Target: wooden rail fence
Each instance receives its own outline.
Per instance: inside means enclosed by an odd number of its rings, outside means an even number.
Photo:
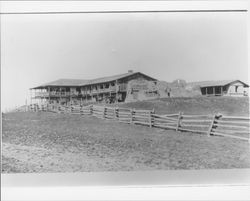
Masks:
[[[95,105],[81,106],[83,105],[73,105],[67,106],[51,104],[40,105],[36,104],[33,104],[28,107],[28,111],[32,111],[36,112],[41,111],[46,111],[60,113],[64,113],[80,115],[91,115],[103,119],[112,119],[121,122],[129,124],[134,124],[145,125],[150,127],[154,127],[166,129],[171,129],[177,131],[198,133],[202,133],[208,136],[216,135],[221,136],[239,139],[248,141],[250,144],[250,117],[230,116],[225,116],[221,114],[209,115],[188,115],[181,112],[174,114],[169,114],[163,115],[155,114],[155,110],[137,110],[129,108],[111,107]]]

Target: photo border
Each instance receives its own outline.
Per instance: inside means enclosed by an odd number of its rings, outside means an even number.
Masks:
[[[53,189],[57,187],[68,186],[72,187],[77,186],[87,187],[92,186],[113,186],[146,187],[153,186],[156,188],[160,186],[171,187],[211,186],[250,186],[250,169],[222,169],[218,170],[182,170],[160,171],[109,172],[71,173],[49,173],[1,174],[1,181],[2,187],[9,189],[14,187],[17,188],[26,187],[30,188],[39,187],[49,187]],[[104,10],[112,8],[111,10],[127,9],[131,11],[140,9],[140,5],[142,10],[149,9],[158,9],[162,11],[170,8],[178,10],[179,8],[183,9],[186,5],[188,9],[202,9],[207,8],[216,10],[225,9],[233,10],[238,9],[247,10],[247,19],[250,23],[248,11],[249,9],[249,3],[246,1],[214,1],[210,2],[204,1],[162,1],[158,2],[146,1],[139,1],[135,3],[132,1],[120,1],[122,5],[127,4],[125,7],[111,1],[109,6],[106,1],[93,2],[89,4],[90,7],[86,6],[86,1],[76,1],[74,2],[82,5],[74,7],[74,9],[89,9],[93,11],[97,8],[100,9],[102,3]],[[248,40],[248,56],[249,57],[250,40]],[[13,195],[16,199],[18,195],[14,190]],[[27,1],[32,5],[36,1]],[[6,7],[1,9],[1,13],[5,11]],[[56,1],[65,4],[66,1]],[[37,10],[36,6],[30,9]],[[249,37],[249,25],[248,27],[248,39]],[[150,5],[156,5],[151,8]],[[59,8],[63,10],[63,6]],[[16,3],[19,4],[21,0]],[[95,3],[97,7],[94,6]]]

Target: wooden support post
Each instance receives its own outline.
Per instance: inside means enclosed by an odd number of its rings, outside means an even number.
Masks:
[[[49,101],[50,103],[50,87],[48,87],[48,91]]]
[[[119,92],[118,80],[116,80],[115,83],[116,88],[115,99],[116,104],[118,101],[118,90]]]
[[[180,126],[181,126],[182,112],[179,112],[178,119],[177,120],[176,131],[178,131]]]
[[[213,87],[213,94],[215,97],[215,87]]]

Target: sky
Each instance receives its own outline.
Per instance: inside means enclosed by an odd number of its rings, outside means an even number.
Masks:
[[[183,79],[188,82],[193,81],[238,79],[247,82],[248,78],[247,49],[247,17],[245,12],[227,12],[179,13],[147,13],[71,14],[23,15],[1,15],[1,102],[2,110],[25,104],[25,100],[30,101],[30,88],[61,78],[90,79],[124,73],[130,70],[139,71],[157,79],[170,82],[176,79]]]

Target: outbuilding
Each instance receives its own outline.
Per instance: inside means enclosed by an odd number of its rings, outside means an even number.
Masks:
[[[249,85],[239,80],[225,80],[221,81],[208,81],[198,82],[192,83],[193,87],[195,85],[200,87],[201,93],[202,95],[209,96],[248,96],[248,91]]]

